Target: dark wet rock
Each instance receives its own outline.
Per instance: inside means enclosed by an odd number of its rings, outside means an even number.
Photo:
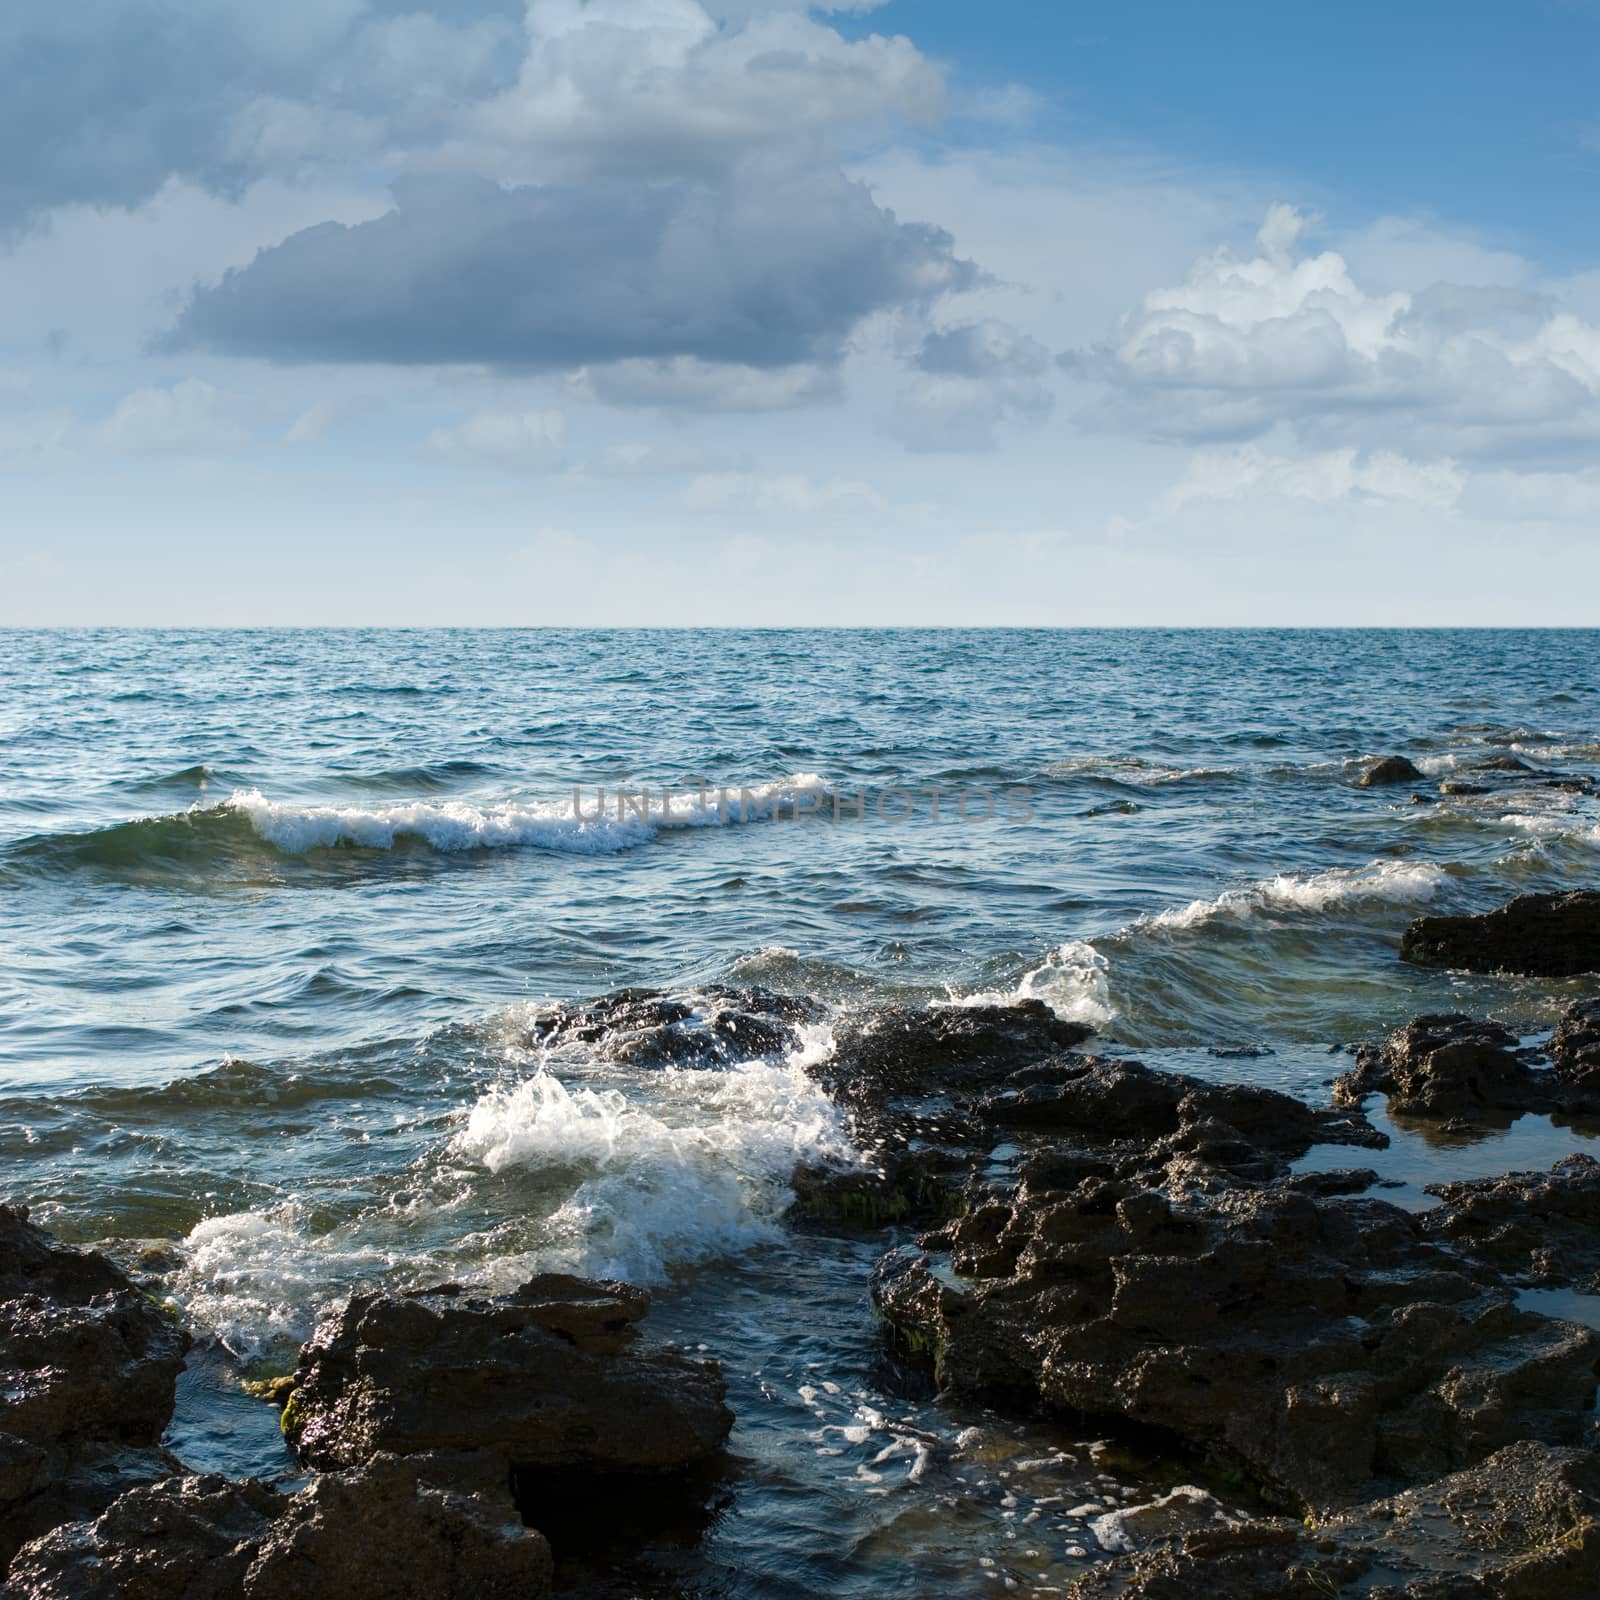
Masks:
[[[1555,1286],[1582,1284],[1591,1292],[1600,1268],[1600,1162],[1579,1152],[1557,1162],[1546,1172],[1518,1172],[1495,1177],[1429,1186],[1427,1192],[1440,1197],[1441,1205],[1421,1215],[1425,1233],[1522,1283]]]
[[[1439,784],[1440,795],[1453,796],[1481,796],[1491,792],[1489,786],[1456,779],[1446,779]]]
[[[412,1463],[381,1455],[359,1471],[321,1475],[300,1493],[288,1497],[261,1483],[210,1476],[179,1476],[123,1494],[95,1520],[67,1524],[26,1546],[14,1560],[0,1600],[312,1600],[323,1595],[348,1600],[405,1600],[420,1594],[443,1600],[537,1600],[550,1591],[551,1555],[544,1537],[522,1526],[505,1488],[476,1485],[471,1496],[448,1493],[427,1482]]]
[[[1560,893],[1541,893],[1522,895],[1497,910],[1481,915],[1423,917],[1413,920],[1402,938],[1400,958],[1419,965],[1477,972],[1506,972],[1532,976],[1561,977],[1600,970],[1600,891],[1579,890]]]
[[[1120,1558],[1080,1578],[1067,1592],[1078,1600],[1194,1600],[1302,1600],[1309,1595],[1369,1595],[1387,1600],[1567,1600],[1600,1592],[1600,1456],[1523,1441],[1496,1452],[1480,1465],[1311,1526],[1271,1520],[1174,1532],[1164,1543]]]
[[[621,990],[585,1003],[553,1010],[533,1021],[524,1038],[527,1045],[556,1047],[576,1042],[589,1046],[606,1059],[638,1065],[723,1066],[789,1052],[798,1046],[800,1025],[821,1018],[824,1010],[812,1001],[758,988],[744,989],[713,985],[678,994],[639,988]]]
[[[217,1476],[174,1477],[121,1494],[98,1518],[67,1523],[25,1547],[12,1562],[3,1600],[216,1600],[239,1595],[256,1546],[283,1503],[275,1490],[254,1481],[237,1482]]]
[[[146,1297],[120,1269],[102,1256],[61,1246],[31,1223],[24,1208],[0,1207],[0,1364],[6,1371],[0,1390],[0,1563],[21,1543],[66,1520],[95,1515],[127,1487],[169,1474],[176,1464],[158,1445],[174,1406],[176,1380],[190,1340],[173,1316]]]
[[[973,1169],[971,1159],[959,1153],[937,1149],[879,1151],[871,1167],[853,1168],[798,1166],[791,1180],[794,1197],[791,1216],[852,1229],[874,1229],[896,1224],[923,1225],[948,1218],[960,1209],[960,1186]]]
[[[1357,781],[1359,787],[1375,787],[1410,783],[1421,781],[1425,775],[1408,759],[1401,756],[1391,756],[1379,760],[1368,766]]]
[[[1600,998],[1576,1002],[1563,1014],[1547,1048],[1557,1076],[1569,1098],[1576,1097],[1600,1109]]]
[[[1380,1146],[1387,1141],[1362,1118],[1342,1111],[1318,1111],[1287,1095],[1260,1086],[1215,1083],[1186,1075],[1155,1071],[1136,1061],[1077,1056],[1042,1063],[977,1102],[976,1117],[1006,1127],[1080,1134],[1102,1144],[1125,1140],[1137,1147],[1123,1154],[1123,1165],[1160,1164],[1178,1156],[1259,1176],[1275,1176],[1286,1159],[1302,1155],[1316,1143],[1352,1143]]]
[[[1093,1033],[1085,1024],[1063,1020],[1039,1000],[1027,1000],[1014,1005],[914,1007],[893,1004],[844,1021],[836,1028],[834,1052],[812,1072],[837,1098],[859,1113],[878,1113],[894,1099],[934,1097],[961,1102],[971,1100],[1017,1071],[1077,1046]]]
[[[1435,1119],[1468,1133],[1525,1112],[1561,1113],[1573,1116],[1600,1115],[1600,1001],[1580,1001],[1566,1011],[1544,1049],[1521,1045],[1517,1035],[1502,1025],[1457,1014],[1418,1016],[1379,1045],[1358,1046],[1355,1067],[1333,1081],[1334,1105],[1355,1108],[1371,1093],[1385,1093],[1392,1113]]]
[[[626,1285],[546,1274],[508,1294],[489,1297],[451,1288],[404,1296],[378,1292],[358,1294],[328,1318],[301,1351],[296,1382],[283,1411],[284,1434],[303,1461],[327,1469],[358,1465],[377,1453],[457,1452],[499,1463],[505,1471],[675,1472],[718,1453],[732,1423],[718,1366],[636,1343],[634,1328],[650,1308],[647,1292]]]
[[[339,1600],[406,1600],[422,1594],[432,1600],[537,1600],[549,1592],[553,1562],[546,1538],[523,1525],[505,1489],[488,1493],[480,1482],[467,1494],[439,1488],[416,1463],[380,1454],[359,1471],[321,1474],[274,1518],[244,1577],[243,1600],[306,1600],[306,1596],[337,1596]]]
[[[926,1242],[950,1251],[948,1274],[921,1252],[897,1252],[881,1264],[873,1293],[880,1313],[905,1348],[931,1359],[939,1385],[957,1395],[1158,1428],[1249,1476],[1285,1505],[1330,1504],[1468,1464],[1521,1437],[1566,1444],[1584,1438],[1600,1355],[1600,1334],[1518,1311],[1492,1272],[1466,1264],[1427,1240],[1417,1217],[1373,1199],[1323,1199],[1285,1185],[1174,1197],[1123,1178],[1084,1175],[1069,1187],[1045,1188],[1037,1168],[1032,1180],[977,1207]]]
[[[1534,774],[1538,769],[1514,755],[1502,754],[1473,763],[1471,770],[1478,772],[1521,776]]]
[[[1334,1081],[1333,1096],[1336,1105],[1355,1106],[1369,1093],[1384,1092],[1392,1111],[1419,1116],[1449,1117],[1489,1110],[1524,1110],[1549,1100],[1549,1074],[1530,1069],[1511,1030],[1491,1021],[1477,1021],[1460,1013],[1419,1016],[1394,1032],[1382,1045],[1360,1047],[1354,1068]]]

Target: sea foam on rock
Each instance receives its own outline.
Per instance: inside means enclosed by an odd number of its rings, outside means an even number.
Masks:
[[[420,1593],[451,1600],[542,1600],[550,1588],[552,1550],[527,1513],[544,1513],[558,1533],[574,1510],[573,1484],[592,1488],[616,1531],[613,1485],[650,1486],[650,1499],[703,1488],[687,1469],[715,1464],[732,1422],[718,1365],[636,1341],[650,1295],[629,1285],[546,1274],[503,1296],[476,1295],[455,1285],[415,1294],[359,1293],[331,1314],[305,1348],[284,1408],[283,1431],[307,1463],[323,1469],[296,1495],[250,1480],[192,1475],[160,1446],[189,1339],[177,1322],[102,1255],[57,1246],[18,1209],[0,1207],[0,1350],[9,1370],[0,1395],[0,1563],[9,1563],[1,1600],[295,1600],[333,1594],[344,1600],[403,1600]]]

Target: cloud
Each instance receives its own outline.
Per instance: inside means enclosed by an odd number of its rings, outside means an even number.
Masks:
[[[891,506],[877,490],[862,482],[837,478],[819,480],[804,474],[764,474],[733,472],[701,475],[692,481],[685,492],[685,501],[692,510],[741,516],[827,518],[887,517]]]
[[[131,206],[153,195],[174,175],[234,194],[263,172],[336,163],[357,155],[435,141],[455,122],[461,103],[489,98],[507,83],[506,46],[518,33],[514,4],[451,0],[449,17],[421,14],[391,0],[276,0],[268,7],[246,0],[9,0],[0,13],[0,170],[0,231],[64,204]]]
[[[280,0],[269,6],[241,0],[7,0],[0,19],[0,233],[64,205],[135,206],[177,177],[234,196],[265,175],[297,177],[361,164],[383,177],[431,165],[517,182],[611,172],[677,175],[727,167],[761,146],[794,144],[889,118],[935,119],[942,105],[943,73],[904,38],[847,39],[799,6],[724,5],[725,26],[693,0],[439,0]]]
[[[238,419],[236,403],[206,382],[190,378],[168,387],[144,387],[126,396],[98,430],[98,438],[113,449],[172,454],[207,454],[234,449],[246,443],[249,435]]]
[[[1355,281],[1344,258],[1336,252],[1300,253],[1307,218],[1282,205],[1270,208],[1252,257],[1240,260],[1225,248],[1197,262],[1182,285],[1151,292],[1105,344],[1063,358],[1070,373],[1103,384],[1106,398],[1091,415],[1095,426],[1123,428],[1169,440],[1249,439],[1287,421],[1310,446],[1403,444],[1415,453],[1520,458],[1591,445],[1600,434],[1600,330],[1546,298],[1508,284],[1442,284],[1370,294]]]
[[[1051,369],[1051,356],[1043,345],[1004,321],[988,319],[930,331],[914,357],[915,376],[899,393],[882,429],[916,453],[981,452],[995,447],[997,427],[1008,420],[1040,421],[1053,411],[1056,396],[1043,380]]]
[[[1453,461],[1415,462],[1391,451],[1374,451],[1362,456],[1353,448],[1305,456],[1277,456],[1251,444],[1230,450],[1196,452],[1183,479],[1166,495],[1163,510],[1172,515],[1194,501],[1222,501],[1268,496],[1326,504],[1354,500],[1407,503],[1434,510],[1450,510],[1461,496],[1465,479]]]
[[[428,453],[439,459],[462,465],[488,464],[510,471],[538,474],[552,472],[562,467],[566,425],[564,416],[558,411],[547,410],[518,413],[479,413],[453,428],[434,430],[427,442]]]
[[[692,359],[762,368],[837,361],[851,328],[869,313],[895,307],[924,307],[939,295],[976,282],[976,268],[954,257],[949,236],[935,227],[901,222],[839,173],[754,163],[716,181],[652,183],[614,178],[580,186],[506,189],[474,178],[412,181],[397,188],[395,209],[379,219],[349,227],[330,223],[302,230],[194,296],[164,345],[281,360],[433,364],[462,363],[544,370],[628,360]]]
[[[614,406],[660,407],[676,411],[745,413],[781,411],[839,400],[842,392],[837,371],[807,363],[765,369],[739,363],[718,364],[690,357],[632,359],[577,370],[568,380],[575,398]]]
[[[805,14],[805,8],[735,7],[731,25],[723,27],[696,0],[531,0],[527,13],[527,52],[514,86],[472,110],[464,137],[481,140],[521,175],[616,173],[661,175],[718,169],[742,160],[763,143],[791,145],[813,136],[897,116],[932,122],[943,108],[943,73],[905,38],[873,35],[852,42]]]

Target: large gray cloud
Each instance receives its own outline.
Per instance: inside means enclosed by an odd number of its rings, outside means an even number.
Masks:
[[[10,230],[61,204],[133,205],[151,196],[170,176],[186,177],[224,191],[237,189],[262,172],[307,161],[334,162],[413,138],[437,137],[464,101],[491,96],[514,81],[521,57],[521,6],[514,0],[437,0],[429,12],[404,0],[100,0],[7,0],[0,17],[0,230]]]
[[[0,232],[10,232],[61,205],[138,205],[174,176],[233,194],[261,175],[444,168],[526,183],[606,172],[672,175],[723,169],[756,148],[784,147],[891,116],[935,117],[942,99],[943,73],[902,37],[847,40],[800,5],[777,0],[738,6],[722,26],[699,0],[271,0],[4,0],[0,25]]]
[[[167,349],[193,348],[293,362],[476,363],[538,371],[625,360],[683,357],[762,368],[837,360],[852,328],[870,312],[926,305],[940,294],[973,286],[977,269],[954,256],[950,236],[932,226],[902,223],[839,173],[761,162],[715,180],[656,183],[616,177],[579,186],[506,188],[470,177],[415,180],[397,186],[395,210],[374,221],[350,227],[329,223],[301,231],[195,295],[166,341]]]

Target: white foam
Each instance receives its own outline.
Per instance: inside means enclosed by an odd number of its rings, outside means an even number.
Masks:
[[[1141,920],[1145,926],[1179,929],[1190,928],[1217,918],[1244,920],[1263,913],[1308,911],[1317,912],[1366,901],[1404,905],[1431,901],[1449,877],[1443,868],[1430,863],[1382,862],[1359,868],[1337,868],[1310,875],[1284,874],[1243,888],[1226,891],[1213,900],[1197,900]]]
[[[837,1107],[806,1074],[799,1058],[824,1046],[813,1039],[785,1064],[754,1062],[726,1071],[668,1069],[653,1077],[649,1102],[612,1089],[571,1088],[548,1071],[486,1092],[471,1109],[451,1145],[452,1154],[498,1175],[522,1171],[541,1186],[557,1185],[569,1191],[549,1220],[546,1242],[515,1268],[555,1268],[649,1284],[663,1282],[671,1268],[736,1254],[776,1237],[778,1221],[791,1199],[790,1180],[797,1161],[859,1162]]]
[[[797,796],[823,797],[829,792],[823,779],[814,773],[798,773],[768,784],[727,791],[725,802],[711,789],[704,805],[698,792],[667,793],[655,788],[619,809],[616,789],[607,790],[602,816],[598,789],[590,788],[563,802],[414,801],[383,806],[293,805],[270,801],[257,790],[237,790],[223,806],[245,817],[260,837],[289,854],[342,845],[388,850],[402,839],[418,839],[443,852],[527,846],[580,854],[611,854],[649,842],[662,829],[727,826],[794,812]]]
[[[403,1258],[398,1251],[357,1239],[347,1227],[313,1235],[309,1210],[295,1201],[262,1212],[241,1212],[209,1218],[194,1226],[184,1241],[185,1261],[173,1283],[174,1294],[196,1321],[211,1328],[224,1345],[236,1355],[247,1360],[275,1342],[300,1342],[310,1335],[317,1305],[363,1279],[384,1271]]]
[[[1097,1027],[1110,1022],[1118,1015],[1109,995],[1107,958],[1085,941],[1068,941],[1049,953],[1040,965],[1027,971],[1011,990],[986,990],[955,997],[943,1003],[962,1006],[1009,1005],[1033,998],[1041,1001],[1063,1019]]]
[[[1538,838],[1578,844],[1594,849],[1600,849],[1600,823],[1586,826],[1570,816],[1511,813],[1499,818],[1501,825],[1510,827]]]

